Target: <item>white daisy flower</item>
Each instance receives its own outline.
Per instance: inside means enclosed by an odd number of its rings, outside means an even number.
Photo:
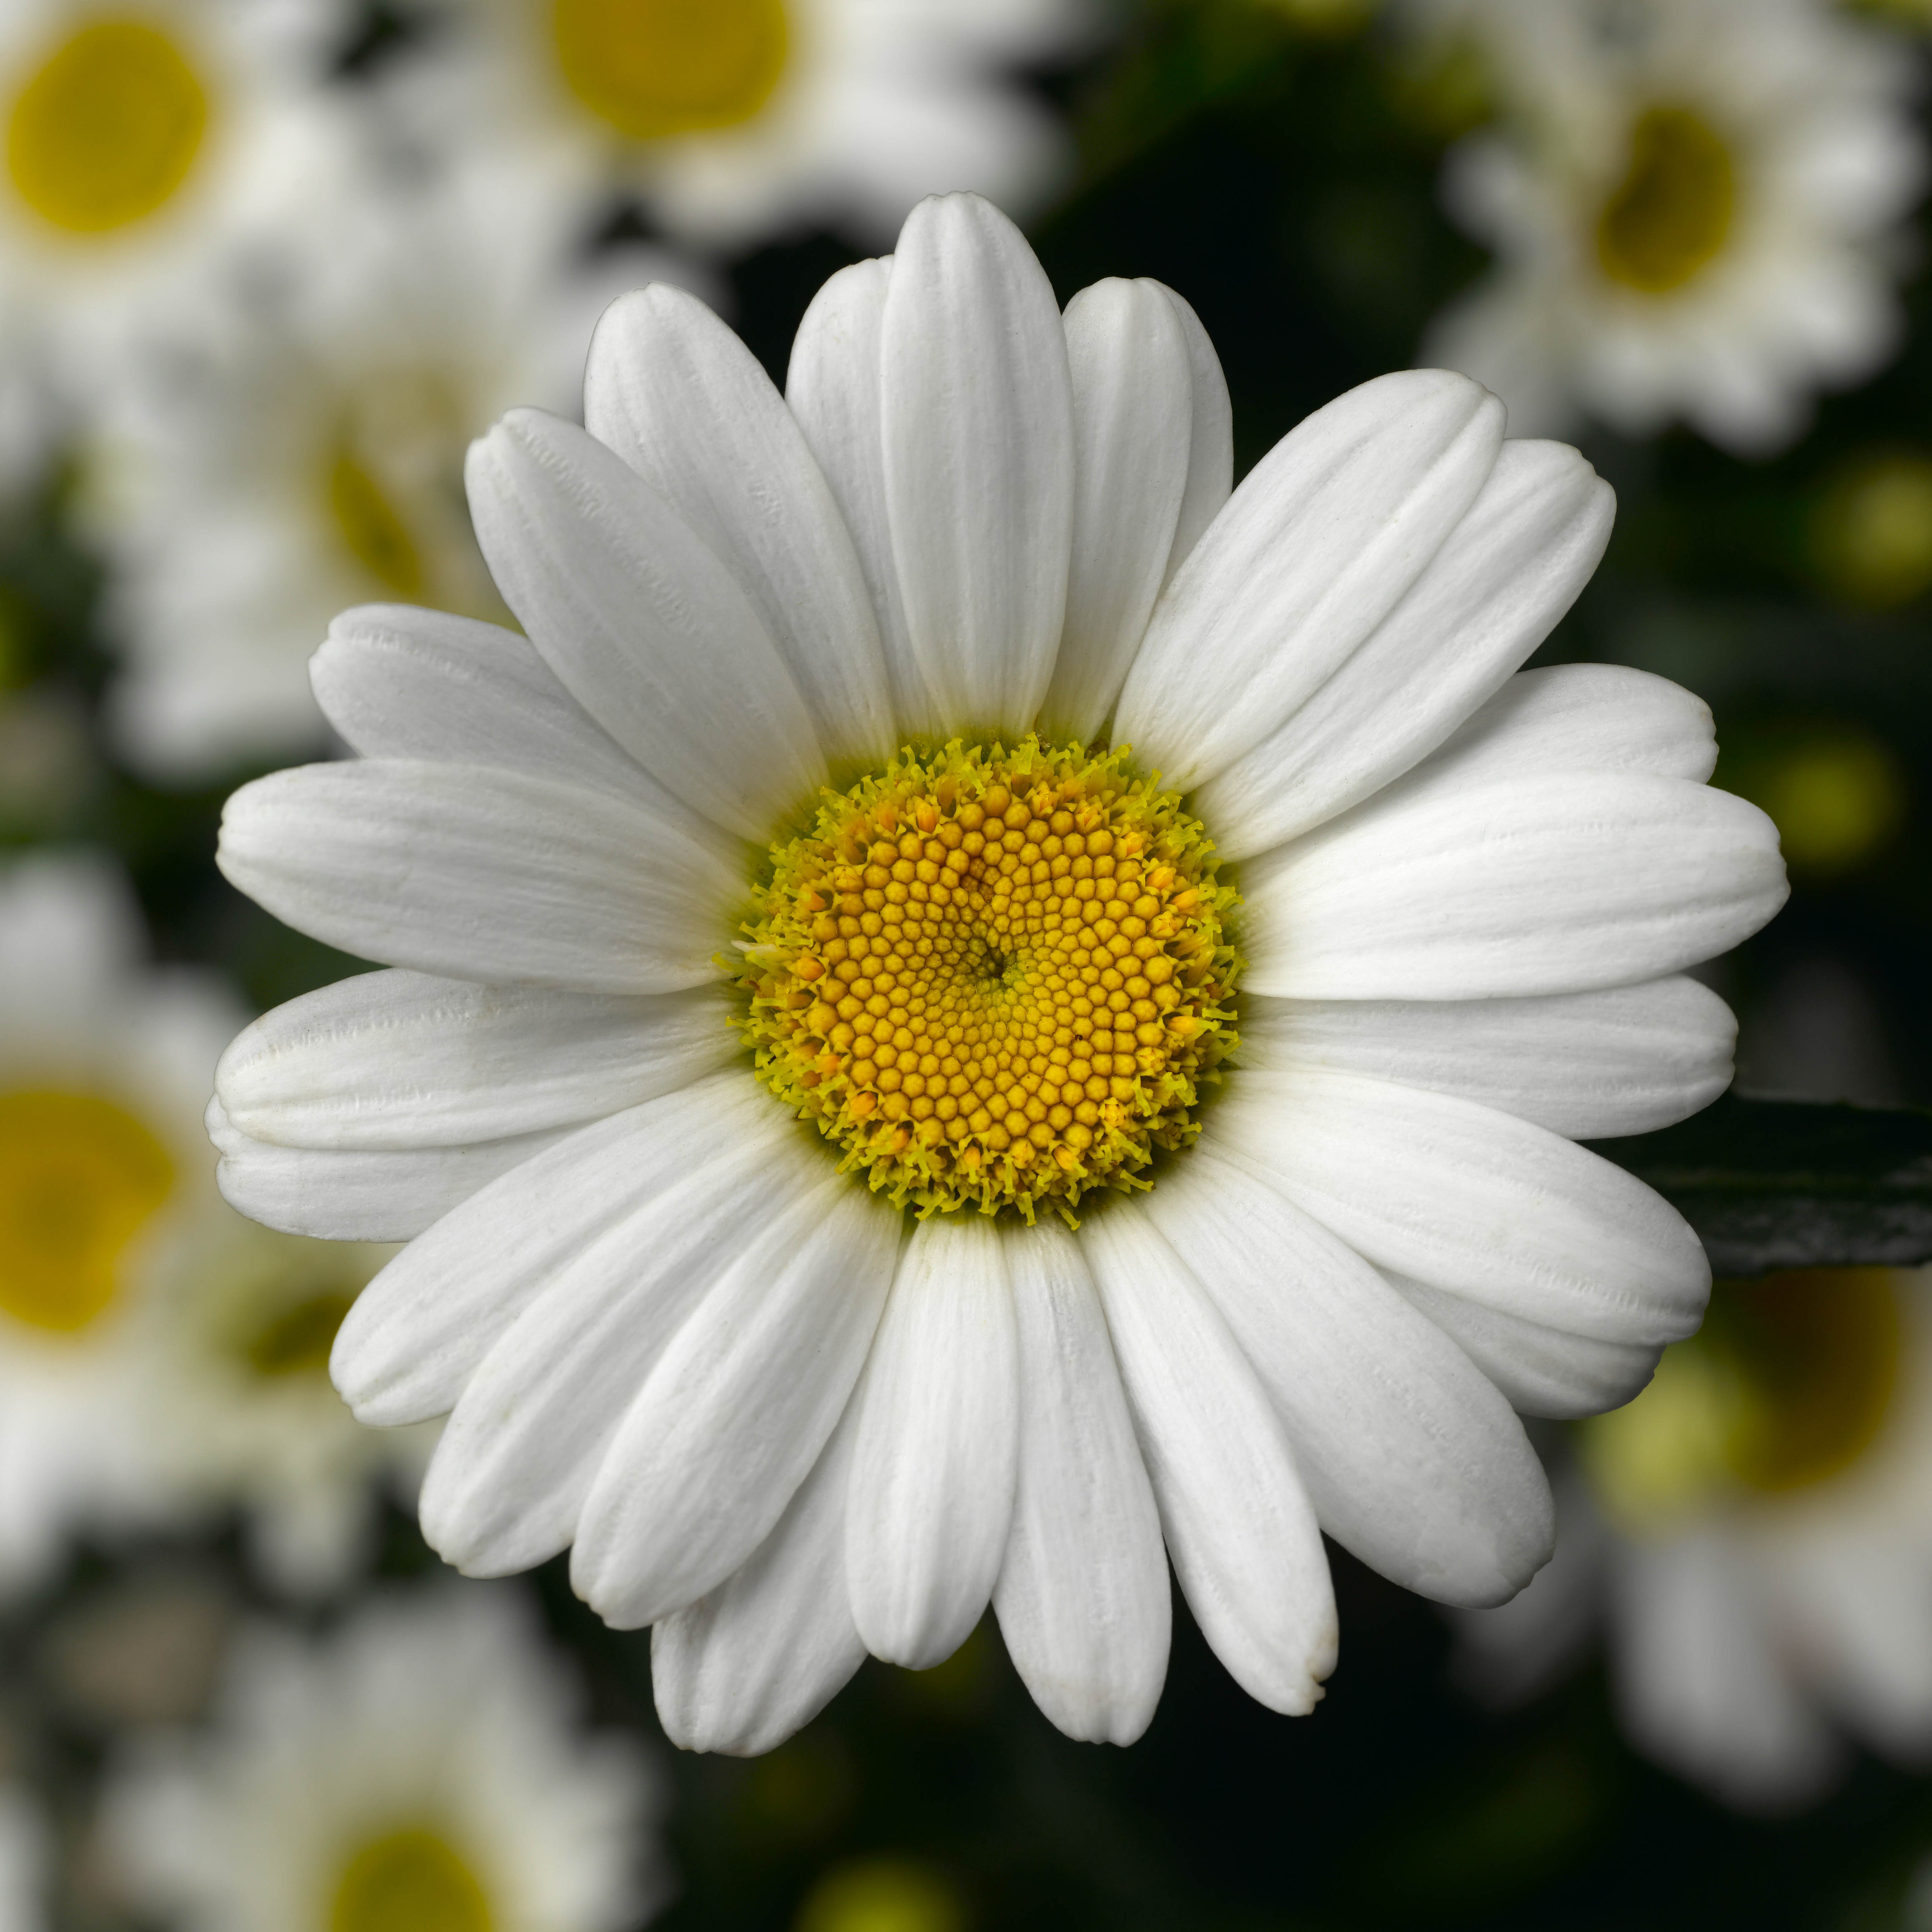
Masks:
[[[1600,1615],[1606,1625],[1619,1708],[1628,1734],[1657,1760],[1743,1808],[1779,1811],[1816,1797],[1844,1767],[1844,1732],[1905,1764],[1922,1766],[1932,1754],[1932,1277],[1875,1269],[1802,1273],[1720,1286],[1702,1332],[1666,1352],[1652,1386],[1628,1407],[1583,1425],[1558,1558],[1515,1603],[1461,1620],[1468,1664],[1477,1681],[1504,1694],[1533,1688],[1573,1652]]]
[[[90,0],[15,0],[0,20],[0,315],[37,316],[49,325],[49,346],[62,351],[77,324],[151,296],[159,284],[186,274],[259,199],[311,172],[334,138],[333,119],[314,102],[327,37],[345,11],[328,0],[130,0],[104,8]]]
[[[398,88],[424,124],[456,144],[478,137],[559,160],[588,188],[636,194],[668,230],[710,245],[742,244],[778,227],[815,222],[843,225],[868,238],[887,236],[920,196],[951,187],[975,188],[1016,210],[1036,204],[1068,171],[1068,142],[1054,118],[998,70],[1064,47],[1087,16],[1079,0],[453,0],[418,58],[398,70]]]
[[[309,1644],[279,1631],[257,1631],[232,1657],[211,1735],[160,1741],[125,1771],[106,1802],[107,1843],[122,1889],[133,1905],[189,1932],[627,1932],[663,1894],[662,1858],[649,1836],[650,1784],[641,1754],[629,1739],[578,1731],[578,1692],[536,1636],[520,1601],[493,1590],[445,1588],[419,1600],[377,1602],[330,1638]]]
[[[419,599],[477,616],[503,616],[463,510],[460,466],[466,443],[513,404],[569,405],[582,380],[583,343],[592,318],[617,290],[602,268],[578,264],[573,205],[555,178],[499,158],[406,182],[365,166],[295,202],[218,278],[163,312],[130,318],[126,380],[100,435],[91,528],[115,567],[112,620],[130,662],[112,698],[113,723],[130,755],[163,778],[202,776],[246,758],[319,747],[324,729],[308,685],[307,659],[338,610],[376,596]],[[650,270],[676,278],[677,266],[658,252]]]
[[[1630,434],[1648,435],[1682,418],[1715,442],[1746,454],[1776,448],[1804,427],[1814,392],[1862,378],[1888,356],[1900,336],[1896,224],[1918,193],[1924,155],[1906,110],[1914,70],[1894,41],[1814,0],[1458,0],[1455,19],[1485,50],[1502,118],[1452,155],[1445,184],[1452,212],[1498,256],[1493,274],[1437,321],[1426,352],[1485,382],[1509,404],[1513,427],[1531,434],[1566,428],[1585,410]]]
[[[279,1589],[305,1596],[337,1590],[360,1572],[373,1552],[378,1493],[386,1487],[411,1506],[434,1437],[434,1429],[374,1431],[358,1426],[328,1381],[326,1370],[337,1330],[356,1295],[392,1251],[388,1248],[320,1243],[272,1233],[236,1220],[234,1238],[221,1242],[152,1310],[139,1393],[140,1417],[158,1472],[183,1508],[242,1507],[255,1567]]]
[[[317,693],[360,760],[278,774],[230,801],[220,855],[229,878],[287,921],[397,970],[343,982],[268,1016],[224,1056],[211,1118],[230,1198],[268,1222],[313,1234],[412,1240],[344,1322],[332,1372],[365,1421],[452,1415],[424,1484],[424,1533],[467,1571],[514,1571],[572,1545],[574,1586],[613,1624],[651,1625],[659,1712],[681,1743],[759,1750],[809,1718],[869,1651],[914,1668],[944,1658],[992,1601],[1041,1708],[1075,1736],[1132,1738],[1158,1697],[1169,1636],[1166,1550],[1208,1640],[1270,1708],[1307,1712],[1336,1652],[1322,1528],[1384,1574],[1451,1603],[1502,1601],[1548,1553],[1550,1492],[1510,1405],[1574,1414],[1625,1400],[1702,1312],[1708,1275],[1695,1237],[1662,1200],[1566,1136],[1636,1131],[1702,1106],[1728,1078],[1730,1016],[1680,970],[1754,931],[1786,892],[1770,822],[1704,782],[1714,760],[1708,712],[1662,680],[1601,666],[1511,676],[1588,578],[1608,533],[1611,494],[1571,449],[1503,440],[1501,405],[1465,377],[1415,371],[1374,381],[1309,418],[1229,496],[1229,407],[1213,350],[1186,303],[1155,283],[1102,282],[1060,312],[1019,233],[986,202],[961,195],[916,210],[893,256],[835,276],[802,325],[784,398],[722,323],[676,290],[646,289],[613,307],[591,346],[584,429],[517,411],[472,452],[469,490],[485,557],[529,638],[396,606],[349,613],[316,659]]]
[[[213,1170],[197,1126],[214,1061],[238,1016],[236,1006],[202,976],[142,968],[138,915],[116,874],[92,858],[44,856],[20,861],[0,878],[0,1588],[18,1588],[45,1573],[70,1528],[110,1526],[157,1506],[156,1476],[134,1413],[150,1307],[194,1268],[229,1215],[212,1185]]]

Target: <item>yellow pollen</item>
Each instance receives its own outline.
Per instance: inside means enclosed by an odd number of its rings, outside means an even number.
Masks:
[[[1808,1488],[1850,1469],[1878,1441],[1892,1413],[1900,1376],[1904,1318],[1892,1275],[1881,1268],[1793,1272],[1756,1282],[1719,1283],[1699,1334],[1666,1350],[1652,1384],[1627,1407],[1588,1421],[1581,1432],[1585,1461],[1612,1514],[1632,1528],[1666,1527],[1694,1509],[1740,1496],[1776,1496]]]
[[[52,1090],[19,1090],[0,1095],[0,1313],[41,1330],[70,1336],[87,1328],[112,1304],[121,1284],[122,1264],[128,1250],[169,1196],[175,1177],[169,1154],[147,1126],[118,1106],[96,1096]]]
[[[790,26],[784,0],[554,0],[553,26],[558,58],[566,84],[583,106],[629,139],[646,142],[736,126],[752,119],[766,106],[783,74],[789,54]]]
[[[186,182],[201,151],[209,119],[208,96],[193,68],[169,37],[140,20],[104,19],[83,26],[46,56],[15,95],[7,124],[7,159],[12,183],[23,202],[48,224],[74,234],[102,236],[151,216],[168,202]]]
[[[406,1828],[389,1833],[358,1848],[343,1868],[329,1917],[330,1932],[489,1932],[493,1920],[484,1890],[469,1865],[438,1832],[419,1828]]]
[[[1628,170],[1602,208],[1595,232],[1599,264],[1608,279],[1646,295],[1668,295],[1690,282],[1722,250],[1730,235],[1736,212],[1737,185],[1732,156],[1724,140],[1701,116],[1686,108],[1660,104],[1646,110],[1631,128]]]
[[[896,1203],[921,1212],[1015,1208],[1030,1222],[1043,1203],[1067,1215],[1089,1190],[1143,1186],[1153,1154],[1193,1138],[1198,1084],[1234,1046],[1230,999],[1239,964],[1224,930],[1237,896],[1216,881],[1213,848],[1174,796],[1125,772],[1126,750],[1098,757],[1028,739],[1012,752],[952,743],[929,759],[906,751],[884,772],[826,801],[809,832],[775,851],[751,934],[746,1029],[762,1078]]]

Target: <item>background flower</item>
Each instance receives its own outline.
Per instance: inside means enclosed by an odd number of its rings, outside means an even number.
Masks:
[[[647,1833],[649,1781],[641,1755],[625,1740],[578,1736],[556,1680],[563,1666],[544,1652],[515,1598],[500,1592],[445,1590],[410,1604],[376,1600],[327,1643],[308,1646],[289,1633],[262,1630],[237,1649],[208,1736],[154,1743],[138,1752],[110,1802],[109,1842],[117,1888],[145,1915],[188,1928],[260,1928],[260,1932],[304,1932],[314,1925],[500,1927],[517,1932],[612,1932],[635,1923],[662,1894],[662,1878]]]
[[[142,1370],[142,1318],[147,1306],[198,1269],[228,1222],[196,1126],[196,1102],[235,1008],[211,975],[156,973],[140,962],[139,922],[123,885],[100,860],[85,855],[20,861],[0,880],[0,1131],[5,1140],[0,1345],[0,1423],[7,1474],[0,1535],[6,1580],[15,1590],[46,1574],[75,1524],[123,1519],[155,1505],[154,1472],[130,1406]]]
[[[678,272],[665,252],[632,248],[593,257],[573,196],[543,169],[477,155],[428,175],[372,154],[307,188],[299,226],[278,217],[237,238],[211,279],[125,317],[87,452],[92,530],[117,571],[113,626],[129,664],[112,699],[121,740],[143,768],[176,782],[231,768],[253,752],[316,746],[324,737],[306,670],[316,639],[344,605],[384,596],[425,602],[481,617],[503,615],[462,512],[460,472],[467,442],[513,401],[574,406],[588,327],[605,301],[640,275]]]
[[[1814,389],[1862,377],[1896,348],[1902,322],[1892,287],[1904,244],[1894,226],[1922,183],[1923,152],[1902,110],[1910,72],[1896,45],[1805,0],[1739,6],[1732,0],[1611,5],[1594,0],[1477,0],[1460,18],[1492,86],[1500,122],[1451,156],[1444,192],[1456,218],[1498,256],[1494,275],[1442,317],[1428,338],[1427,354],[1484,379],[1506,398],[1519,434],[1564,429],[1581,409],[1640,435],[1682,416],[1726,447],[1756,452],[1786,443],[1804,422]]]
[[[1600,1616],[1606,1626],[1625,1721],[1646,1749],[1738,1804],[1778,1813],[1811,1801],[1846,1768],[1838,1726],[1915,1766],[1932,1752],[1932,1642],[1916,1610],[1932,1588],[1927,1285],[1924,1277],[1870,1270],[1823,1277],[1795,1274],[1721,1287],[1702,1333],[1666,1354],[1654,1384],[1627,1408],[1580,1430],[1562,1561],[1504,1610],[1472,1613],[1462,1627],[1469,1670],[1500,1690],[1518,1690],[1547,1674]]]
[[[478,147],[509,144],[533,159],[571,167],[586,191],[634,192],[656,220],[691,240],[732,244],[759,232],[827,220],[865,235],[887,234],[921,195],[948,188],[974,188],[1018,207],[1034,206],[1065,176],[1066,149],[1054,122],[1000,71],[1064,50],[1084,16],[1074,0],[725,0],[703,8],[669,3],[629,7],[604,0],[450,0],[416,62],[396,74],[398,103],[442,140]]]

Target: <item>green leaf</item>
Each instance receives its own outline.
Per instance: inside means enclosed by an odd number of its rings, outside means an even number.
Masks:
[[[1932,1261],[1932,1112],[1748,1099],[1727,1095],[1692,1119],[1655,1133],[1594,1144],[1594,1150],[1655,1188],[1685,1216],[1702,1240],[1718,1276],[1754,1276],[1780,1269],[1870,1264],[1904,1266]]]

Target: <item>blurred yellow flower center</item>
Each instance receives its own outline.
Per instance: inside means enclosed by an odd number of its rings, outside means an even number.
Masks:
[[[404,520],[374,476],[348,448],[341,448],[334,456],[328,479],[328,506],[350,554],[386,590],[404,600],[415,601],[422,597],[424,574],[421,554]]]
[[[806,1899],[796,1922],[796,1932],[964,1932],[966,1916],[952,1889],[937,1873],[910,1860],[887,1858],[870,1859],[836,1868],[818,1883]]]
[[[0,1094],[0,1312],[43,1330],[72,1335],[87,1328],[114,1302],[126,1250],[168,1198],[175,1176],[167,1151],[146,1125],[118,1106],[95,1096],[52,1090],[23,1090]]]
[[[409,1828],[393,1832],[361,1847],[344,1868],[329,1916],[330,1932],[490,1932],[493,1917],[482,1886],[466,1863],[440,1834],[429,1829]]]
[[[1014,752],[953,744],[930,759],[905,752],[883,772],[826,801],[810,832],[778,849],[750,935],[747,1030],[763,1079],[896,1202],[927,1211],[1013,1206],[1030,1220],[1042,1203],[1068,1213],[1088,1190],[1141,1186],[1155,1150],[1178,1148],[1195,1136],[1197,1084],[1233,1046],[1230,998],[1238,963],[1223,929],[1236,896],[1215,883],[1213,848],[1174,796],[1124,773],[1125,752],[1093,758],[1026,740]]]
[[[209,118],[208,100],[202,82],[172,40],[142,20],[106,19],[85,25],[44,58],[14,97],[8,124],[8,164],[13,184],[21,200],[46,223],[73,233],[98,236],[140,220],[158,211],[184,185],[202,148]]]
[[[1756,770],[1743,769],[1744,787],[1778,825],[1783,851],[1792,866],[1821,875],[1846,871],[1871,856],[1898,827],[1906,811],[1906,783],[1895,756],[1884,743],[1843,727],[1791,746]]]
[[[647,141],[735,126],[751,119],[764,107],[782,76],[789,52],[790,27],[784,0],[554,0],[554,33],[563,76],[571,91],[588,110],[630,139]]]
[[[1626,1408],[1591,1420],[1581,1430],[1585,1460],[1612,1516],[1633,1529],[1664,1528],[1699,1509],[1742,1494],[1781,1496],[1823,1482],[1852,1467],[1880,1437],[1891,1412],[1900,1376],[1903,1318],[1891,1272],[1875,1268],[1794,1272],[1760,1282],[1719,1284],[1700,1333],[1666,1351],[1652,1385]]]
[[[1875,608],[1890,608],[1909,602],[1932,587],[1932,462],[1922,455],[1900,454],[1870,458],[1841,476],[1820,505],[1812,532],[1817,561],[1835,588],[1851,602]]]
[[[340,386],[318,450],[322,503],[335,542],[374,592],[494,620],[503,616],[474,542],[461,482],[462,458],[470,436],[478,428],[461,385],[447,372],[404,365],[361,369]]]
[[[326,1371],[335,1336],[353,1301],[353,1294],[342,1292],[326,1292],[310,1296],[278,1312],[247,1340],[243,1353],[250,1367],[263,1378],[279,1378],[302,1373]]]
[[[1699,114],[1679,106],[1657,106],[1644,112],[1631,130],[1628,171],[1600,212],[1596,236],[1598,262],[1609,279],[1646,295],[1669,294],[1690,282],[1721,251],[1730,236],[1736,215],[1736,182],[1733,157],[1723,139]]]

